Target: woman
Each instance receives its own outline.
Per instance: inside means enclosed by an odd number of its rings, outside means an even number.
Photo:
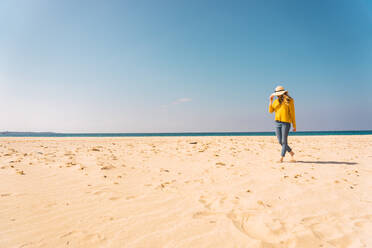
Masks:
[[[271,113],[275,111],[276,130],[276,134],[279,142],[282,146],[281,155],[279,162],[282,163],[285,155],[287,151],[289,152],[292,157],[292,162],[296,161],[293,159],[294,153],[288,145],[287,139],[291,124],[293,124],[293,131],[296,132],[295,110],[294,105],[294,100],[289,96],[287,91],[281,86],[277,86],[274,93],[270,96],[270,100],[269,111]],[[273,100],[275,96],[279,97],[274,101]]]

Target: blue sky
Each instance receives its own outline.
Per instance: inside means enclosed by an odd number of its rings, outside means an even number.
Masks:
[[[273,131],[273,116],[268,113],[268,97],[277,85],[283,85],[295,99],[298,130],[347,130],[372,129],[372,2],[367,0],[343,1],[274,1],[193,1],[152,0],[120,1],[27,1],[0,1],[0,95],[1,101],[0,130],[25,131],[88,132],[173,132],[196,131]]]

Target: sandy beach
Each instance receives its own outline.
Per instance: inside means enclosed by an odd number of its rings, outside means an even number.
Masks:
[[[282,164],[277,163],[280,153],[280,147],[275,137],[165,137],[121,138],[1,138],[0,146],[0,247],[230,247],[260,247],[264,248],[309,247],[372,247],[372,135],[358,136],[303,136],[289,137],[289,142],[296,154],[297,163],[290,163],[288,155]]]

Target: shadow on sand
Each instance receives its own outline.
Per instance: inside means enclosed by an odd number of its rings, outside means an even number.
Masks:
[[[351,165],[355,165],[359,163],[354,162],[350,162],[334,161],[303,161],[299,160],[295,162],[298,163],[307,163],[324,164],[338,164]]]

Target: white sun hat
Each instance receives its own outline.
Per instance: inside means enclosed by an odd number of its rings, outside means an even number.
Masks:
[[[284,88],[283,86],[278,86],[275,88],[275,92],[271,95],[278,96],[279,96],[287,92]]]

